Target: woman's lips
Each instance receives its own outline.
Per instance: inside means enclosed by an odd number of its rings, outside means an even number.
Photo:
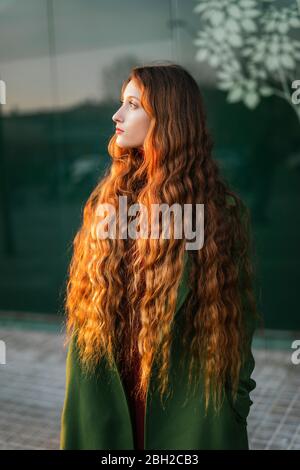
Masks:
[[[123,130],[117,129],[116,128],[116,133],[120,134],[124,132]]]

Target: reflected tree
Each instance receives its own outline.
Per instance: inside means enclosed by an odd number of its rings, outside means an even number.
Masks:
[[[127,56],[118,58],[110,65],[106,67],[101,67],[103,87],[100,94],[104,96],[103,101],[108,103],[112,101],[114,103],[119,101],[121,87],[124,80],[128,76],[130,71],[132,67],[136,66],[139,62],[138,58],[132,55]]]
[[[227,102],[232,103],[241,101],[250,109],[254,109],[263,97],[274,94],[284,99],[293,109],[296,114],[300,125],[300,107],[295,104],[291,98],[292,91],[292,83],[299,77],[300,69],[300,42],[297,38],[300,32],[300,0],[288,6],[282,6],[282,2],[275,0],[242,0],[238,2],[234,0],[200,1],[193,11],[199,15],[201,20],[201,28],[198,32],[194,43],[199,49],[196,54],[196,61],[207,61],[216,71],[218,89],[227,91]]]
[[[265,105],[253,114],[257,128],[256,140],[252,145],[253,184],[255,185],[251,204],[256,222],[263,223],[267,221],[266,210],[271,191],[271,182],[278,160],[292,151],[293,141],[283,146],[282,131],[282,110],[285,114],[285,104],[291,108],[297,117],[298,124],[300,124],[300,108],[292,98],[294,91],[293,86],[300,74],[300,0],[287,2],[276,0],[204,0],[198,2],[193,11],[200,17],[200,28],[193,42],[197,47],[195,62],[206,62],[215,70],[216,86],[219,90],[226,92],[226,102],[231,103],[241,103],[253,112],[265,97],[274,96],[284,100],[284,106],[274,98],[267,104],[268,115],[264,116]],[[263,119],[263,126],[257,126]]]

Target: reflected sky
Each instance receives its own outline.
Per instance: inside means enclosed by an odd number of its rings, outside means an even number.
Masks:
[[[6,41],[0,41],[0,53],[1,61],[10,61],[18,59],[35,57],[47,55],[49,51],[46,39],[47,27],[47,18],[53,5],[53,12],[55,23],[56,53],[60,54],[88,50],[95,48],[108,48],[122,44],[135,45],[138,37],[143,42],[164,41],[169,39],[170,33],[166,27],[166,18],[169,13],[169,1],[153,0],[149,2],[138,0],[123,1],[119,0],[55,0],[51,1],[43,0],[28,0],[24,1],[8,0],[0,0],[0,34]]]
[[[3,113],[12,111],[30,111],[38,109],[75,105],[86,100],[99,101],[111,98],[112,86],[117,100],[122,79],[127,75],[127,70],[133,65],[156,60],[178,60],[180,51],[186,60],[192,60],[195,48],[192,44],[192,31],[196,30],[197,18],[192,12],[194,1],[179,2],[175,0],[164,1],[154,0],[150,2],[138,0],[123,1],[119,0],[48,0],[27,0],[23,2],[12,0],[0,0],[0,78],[6,81],[7,89],[7,101]],[[119,76],[108,88],[107,77],[115,72]],[[172,22],[178,18],[189,26],[171,27]]]
[[[0,0],[0,55],[1,61],[0,78],[5,80],[7,87],[7,102],[3,113],[13,110],[26,111],[53,107],[68,106],[88,100],[98,101],[107,97],[108,92],[102,71],[110,68],[119,61],[123,65],[127,56],[129,64],[135,56],[136,61],[171,58],[171,36],[166,24],[169,17],[169,2],[162,3],[157,0],[150,3],[134,0],[123,2],[118,0],[102,1],[64,0],[54,1],[29,0],[22,2]],[[120,66],[120,73],[125,72]]]

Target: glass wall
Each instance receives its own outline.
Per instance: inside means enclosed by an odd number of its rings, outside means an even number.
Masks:
[[[300,14],[295,1],[271,2],[251,0],[222,2],[213,8],[214,2],[185,0],[154,1],[44,0],[29,0],[22,2],[3,0],[0,4],[0,79],[6,83],[6,103],[0,106],[0,277],[0,310],[54,313],[61,312],[68,264],[70,260],[73,238],[79,226],[85,201],[110,162],[106,147],[114,131],[112,117],[117,108],[121,84],[132,66],[155,60],[172,60],[185,66],[196,79],[203,94],[209,125],[215,144],[214,152],[227,180],[251,208],[257,255],[257,293],[267,329],[299,329],[298,301],[299,267],[300,128],[299,105],[292,103],[293,81],[300,78],[299,23]]]

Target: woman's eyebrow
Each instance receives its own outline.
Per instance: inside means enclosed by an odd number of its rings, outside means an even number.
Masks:
[[[135,97],[137,96],[129,95],[131,96],[127,96],[126,99],[129,98],[133,98],[139,101],[140,101],[139,98]],[[122,98],[121,96],[121,100],[122,102]]]

